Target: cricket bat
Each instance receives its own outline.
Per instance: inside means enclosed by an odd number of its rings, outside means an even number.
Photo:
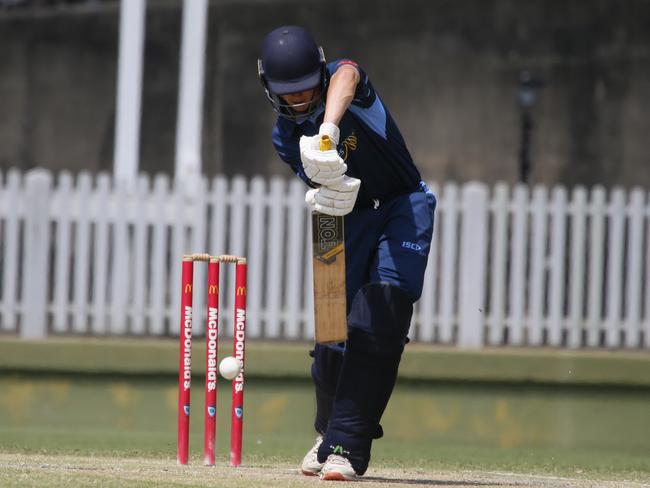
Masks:
[[[313,275],[314,302],[315,314],[315,340],[321,344],[332,344],[345,341],[347,337],[346,290],[346,277],[344,239],[344,226],[343,217],[326,215],[318,212],[312,212]],[[333,142],[326,136],[322,136],[320,143],[320,150],[330,150]]]

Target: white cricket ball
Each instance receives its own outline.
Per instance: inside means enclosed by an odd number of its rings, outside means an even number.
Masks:
[[[234,357],[228,356],[221,360],[219,367],[219,371],[222,376],[228,380],[234,380],[241,371],[242,366],[240,361]]]

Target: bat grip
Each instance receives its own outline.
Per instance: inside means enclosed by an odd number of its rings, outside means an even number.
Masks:
[[[327,151],[332,149],[333,148],[333,144],[329,136],[325,135],[322,135],[320,140],[319,143],[319,150],[322,151]]]

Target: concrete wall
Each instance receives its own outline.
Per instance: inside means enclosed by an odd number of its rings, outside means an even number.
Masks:
[[[204,122],[204,165],[207,173],[290,174],[275,155],[269,139],[274,116],[256,77],[256,59],[262,37],[277,25],[295,23],[309,26],[329,58],[351,56],[363,65],[397,121],[425,177],[440,181],[478,179],[488,182],[517,180],[520,122],[516,94],[520,69],[529,69],[547,81],[533,110],[532,183],[577,183],[650,187],[649,154],[645,146],[650,120],[650,2],[646,0],[539,0],[335,0],[325,3],[308,0],[221,0],[210,2]],[[24,9],[0,13],[0,166],[111,169],[115,110],[118,4],[107,2],[90,7],[80,6],[62,10]],[[142,129],[141,168],[148,172],[173,170],[181,10],[178,1],[150,0],[147,16]]]

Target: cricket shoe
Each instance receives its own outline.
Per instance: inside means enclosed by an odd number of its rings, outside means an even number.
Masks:
[[[319,463],[317,457],[317,453],[319,448],[324,438],[320,435],[316,438],[316,442],[314,445],[305,456],[302,463],[301,467],[301,471],[303,475],[310,476],[315,476],[319,474],[324,464],[325,463]]]
[[[331,454],[328,457],[320,472],[320,476],[321,480],[338,481],[353,481],[358,479],[359,477],[348,459],[340,455]]]

